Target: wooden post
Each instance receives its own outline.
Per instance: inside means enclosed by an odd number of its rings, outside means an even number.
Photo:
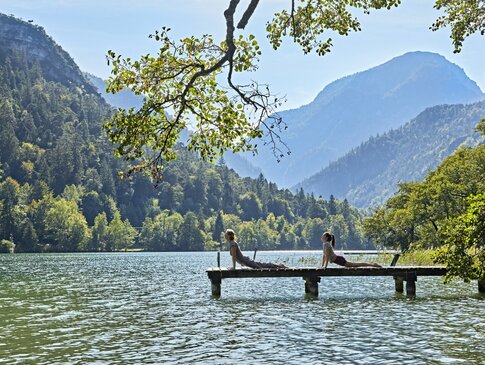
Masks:
[[[394,265],[395,267],[400,256],[400,254],[398,253],[396,254],[395,254],[391,263],[390,266],[394,267]]]
[[[394,276],[395,284],[395,291],[399,293],[403,293],[404,291],[404,287],[403,283],[404,279],[402,276]]]
[[[485,293],[485,276],[484,276],[478,280],[478,289],[479,293]]]
[[[216,297],[220,297],[221,295],[221,286],[222,278],[220,272],[219,274],[215,273],[211,273],[213,274],[209,277],[211,281],[211,287],[212,295]]]
[[[417,276],[415,272],[409,272],[411,273],[406,273],[406,278],[405,276],[406,284],[406,295],[409,296],[415,296],[416,294],[416,286]]]
[[[305,293],[309,295],[314,297],[318,297],[318,283],[321,281],[320,277],[312,276],[308,277],[304,277],[305,283]]]

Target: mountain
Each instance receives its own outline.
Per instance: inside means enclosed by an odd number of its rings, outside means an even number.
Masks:
[[[404,54],[376,67],[338,80],[325,87],[309,105],[279,113],[288,126],[282,137],[291,150],[291,155],[283,157],[278,164],[269,150],[263,150],[254,158],[248,157],[249,162],[262,169],[265,177],[281,186],[291,186],[316,173],[364,141],[371,137],[402,125],[428,107],[443,104],[469,103],[481,100],[485,96],[475,82],[469,79],[461,68],[437,54],[426,52],[412,52]]]
[[[228,166],[236,171],[241,176],[255,178],[262,174],[262,169],[258,168],[251,164],[245,156],[239,154],[229,153],[225,153],[223,159]]]
[[[485,115],[485,100],[471,105],[442,105],[426,109],[415,118],[400,128],[390,131],[380,136],[373,137],[310,178],[306,179],[297,187],[324,197],[328,197],[332,194],[339,198],[346,198],[352,204],[358,207],[374,206],[383,202],[395,192],[399,182],[420,181],[428,171],[439,165],[446,157],[450,155],[458,148],[464,146],[475,146],[485,141],[474,129],[479,120]]]
[[[109,93],[106,92],[106,85],[105,81],[98,77],[94,75],[87,73],[86,76],[97,89],[97,90],[101,95],[108,103],[114,107],[119,108],[127,109],[132,108],[138,109],[143,103],[143,96],[139,95],[135,95],[131,90],[124,90],[115,94]]]
[[[0,14],[0,61],[4,63],[7,57],[15,57],[22,55],[24,61],[30,66],[36,64],[40,67],[46,80],[51,81],[59,82],[65,86],[75,85],[90,93],[95,92],[95,89],[92,84],[88,82],[79,68],[69,54],[62,49],[52,38],[47,35],[42,27],[30,24],[14,17]]]

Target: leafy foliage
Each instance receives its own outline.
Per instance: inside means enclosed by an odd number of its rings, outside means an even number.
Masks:
[[[450,222],[446,228],[446,236],[445,245],[438,250],[435,258],[437,262],[446,264],[448,269],[446,279],[449,280],[454,277],[461,277],[468,281],[474,279],[480,279],[485,277],[485,193],[477,195],[473,195],[468,198],[469,206],[466,212]]]
[[[430,28],[435,31],[448,26],[451,26],[451,37],[454,47],[454,52],[458,53],[461,51],[464,40],[468,37],[477,32],[484,36],[485,32],[485,2],[482,0],[436,0],[434,7],[438,10],[444,10],[445,14],[440,16],[433,24]]]

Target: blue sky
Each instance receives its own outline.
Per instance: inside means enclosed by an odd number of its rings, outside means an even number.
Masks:
[[[288,97],[283,109],[293,108],[310,102],[329,83],[341,77],[379,65],[394,57],[410,51],[427,51],[439,53],[464,69],[468,76],[475,81],[485,92],[485,36],[475,35],[465,41],[462,53],[454,55],[448,29],[432,32],[428,28],[439,14],[433,7],[433,0],[404,0],[398,9],[377,11],[369,16],[360,15],[363,31],[347,37],[334,38],[334,47],[331,53],[323,57],[304,55],[298,47],[287,41],[279,51],[273,51],[266,40],[264,33],[265,24],[274,12],[286,7],[290,0],[267,0],[262,1],[244,33],[255,34],[261,44],[263,53],[259,70],[249,77],[270,84],[273,92]],[[127,56],[136,57],[142,54],[156,52],[156,43],[148,38],[149,34],[164,26],[172,27],[172,34],[177,38],[193,35],[211,34],[222,40],[224,35],[224,20],[222,12],[228,4],[227,0],[57,0],[0,0],[0,12],[12,14],[25,20],[31,19],[46,30],[74,59],[82,70],[106,78],[110,71],[105,59],[106,52],[110,49]],[[249,0],[242,0],[242,6]]]

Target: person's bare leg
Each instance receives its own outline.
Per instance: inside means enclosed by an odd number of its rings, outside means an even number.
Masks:
[[[345,267],[382,267],[381,265],[374,263],[356,262],[351,262],[347,261],[345,265]]]

